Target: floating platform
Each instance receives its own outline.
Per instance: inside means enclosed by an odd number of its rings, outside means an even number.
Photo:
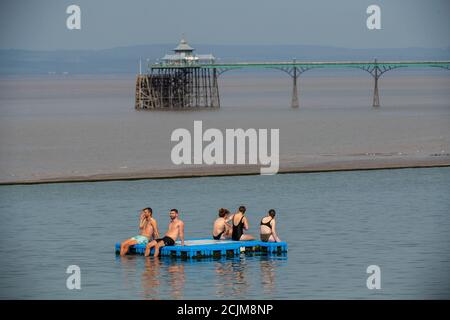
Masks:
[[[243,253],[257,253],[275,255],[285,254],[288,250],[288,246],[286,242],[265,242],[258,240],[246,241],[216,240],[205,238],[195,239],[185,240],[185,245],[181,247],[181,241],[177,241],[174,246],[167,246],[160,249],[160,255],[163,256],[185,258],[197,258],[212,257],[233,256],[237,256]],[[139,254],[144,255],[146,245],[139,244],[130,247],[129,254]],[[115,248],[116,254],[120,253],[120,243],[116,243]],[[154,250],[152,247],[151,253],[152,255]]]

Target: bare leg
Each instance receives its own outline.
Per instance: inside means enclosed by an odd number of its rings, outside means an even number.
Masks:
[[[130,246],[133,245],[137,244],[137,242],[138,241],[129,239],[127,240],[126,240],[122,243],[121,244],[120,255],[123,256],[127,254]]]
[[[240,241],[243,241],[254,240],[256,239],[252,236],[247,234],[243,234],[240,238]]]
[[[165,246],[164,242],[162,241],[158,242],[155,246],[154,257],[158,257],[159,256],[159,252],[160,248]]]
[[[276,239],[272,236],[274,235],[270,235],[269,240],[268,238],[268,242],[276,242]]]
[[[156,245],[156,241],[154,240],[150,242],[146,245],[146,249],[144,254],[147,258],[150,254],[151,248],[155,246]]]

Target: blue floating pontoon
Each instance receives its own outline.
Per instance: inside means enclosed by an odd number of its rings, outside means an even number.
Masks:
[[[187,258],[195,258],[229,256],[237,256],[241,253],[283,254],[287,252],[288,247],[286,242],[265,242],[257,240],[247,241],[217,240],[203,238],[201,239],[195,239],[185,240],[185,245],[181,247],[181,242],[177,241],[175,245],[161,248],[160,253],[161,256],[165,256]],[[130,247],[129,252],[131,254],[144,254],[146,245],[135,245]],[[120,243],[116,243],[115,248],[115,252],[120,254]],[[153,252],[152,248],[151,255]]]

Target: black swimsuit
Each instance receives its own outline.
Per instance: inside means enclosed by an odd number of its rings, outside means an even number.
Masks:
[[[237,226],[235,225],[234,224],[234,218],[233,221],[232,240],[239,241],[241,237],[243,234],[244,228],[244,224],[242,221],[244,217],[245,216],[242,216]]]
[[[263,223],[263,218],[261,221],[260,225],[264,225],[270,228],[271,230],[271,224],[270,224],[273,219],[272,217],[272,219],[265,223]]]
[[[216,240],[220,240],[222,235],[226,230],[224,230],[221,232],[216,236],[213,235],[213,239]]]
[[[167,236],[165,236],[162,238],[156,239],[156,242],[160,242],[160,241],[164,242],[164,245],[167,246],[173,246],[175,245],[175,241],[171,238]]]
[[[260,234],[260,237],[261,241],[266,242],[268,242],[269,239],[272,234],[272,232],[270,233],[264,234]],[[269,227],[271,230],[271,222],[273,219],[273,218],[268,221],[269,222],[263,223],[263,218],[260,223],[260,225],[263,225]]]

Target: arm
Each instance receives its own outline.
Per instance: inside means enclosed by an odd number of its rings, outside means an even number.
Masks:
[[[157,222],[154,218],[152,221],[153,221],[152,225],[153,229],[153,234],[155,239],[160,238],[160,236],[158,228]]]
[[[229,232],[232,228],[226,221],[224,224],[225,229],[225,233]]]
[[[230,225],[231,224],[234,217],[234,215],[229,215],[231,216],[227,217],[226,221],[225,219],[226,224]]]
[[[249,226],[248,221],[246,217],[244,217],[243,221],[244,225],[244,229],[247,230],[249,229]]]
[[[179,226],[180,230],[179,228],[180,233],[181,245],[184,246],[184,224],[182,221]]]
[[[225,221],[225,225],[231,229],[233,224],[234,215],[232,215],[228,217],[227,218]]]
[[[140,216],[139,230],[140,229],[141,231],[144,227],[146,222],[145,215],[143,212]]]
[[[272,222],[272,234],[274,238],[276,241],[277,242],[281,242],[281,241],[276,232],[276,222],[274,219]]]

